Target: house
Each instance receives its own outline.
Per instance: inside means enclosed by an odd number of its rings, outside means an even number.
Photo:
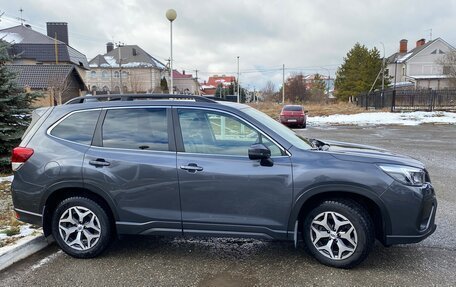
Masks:
[[[0,30],[0,38],[7,42],[11,45],[8,52],[12,60],[7,63],[7,68],[17,74],[17,82],[20,87],[34,91],[42,91],[45,96],[35,105],[39,106],[46,106],[60,104],[72,98],[85,94],[87,90],[82,74],[89,68],[88,62],[86,56],[69,45],[68,28],[67,23],[61,22],[47,22],[47,36],[41,33],[32,29],[31,25],[20,25]]]
[[[214,75],[209,77],[207,83],[205,80],[201,86],[201,93],[202,95],[211,96],[215,95],[218,86],[220,86],[220,85],[225,88],[228,88],[236,83],[236,79],[234,76],[218,75]]]
[[[450,83],[447,75],[443,74],[443,67],[439,62],[446,54],[456,49],[442,39],[438,38],[428,42],[424,39],[420,39],[416,42],[416,46],[412,49],[408,51],[408,41],[405,39],[400,40],[399,51],[393,54],[386,59],[387,66],[386,71],[387,75],[391,78],[391,86],[402,87],[411,86],[417,89],[441,89],[448,88]]]
[[[325,95],[329,92],[329,98],[334,98],[333,91],[334,93],[334,83],[335,79],[331,78],[330,75],[326,76],[321,74],[311,74],[304,77],[305,84],[306,90],[311,90],[316,80],[317,75],[319,76],[320,80],[324,82],[325,84]]]
[[[45,96],[37,100],[33,105],[39,107],[46,106],[52,106],[64,103],[77,96],[81,95],[81,91],[86,89],[84,81],[74,65],[63,64],[61,65],[9,65],[7,69],[16,74],[16,81],[18,85],[26,90],[35,91],[43,91]]]
[[[110,42],[106,44],[106,53],[102,55],[100,54],[89,61],[90,70],[86,74],[86,80],[90,90],[93,94],[122,93],[127,93],[162,92],[160,85],[160,81],[165,74],[165,65],[137,45],[122,45],[115,48],[113,43]]]
[[[199,93],[199,89],[200,89],[198,81],[191,75],[193,74],[186,74],[185,70],[184,69],[181,73],[174,69],[173,74],[173,81],[174,89],[175,93],[182,94],[191,94],[198,95]]]

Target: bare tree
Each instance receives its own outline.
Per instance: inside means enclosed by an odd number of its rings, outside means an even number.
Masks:
[[[131,89],[133,93],[143,92],[144,91],[141,76],[138,71],[131,71],[129,74],[129,79],[128,79],[130,86]]]
[[[261,91],[264,98],[267,101],[275,100],[275,99],[274,95],[276,94],[276,88],[275,84],[271,81],[269,79]]]
[[[63,76],[61,77],[53,77],[48,79],[48,86],[47,90],[50,95],[52,99],[57,105],[61,105],[63,103],[67,101],[71,98],[71,94],[70,96],[66,95],[69,94],[74,87],[73,86],[70,80],[70,76],[65,78]]]
[[[443,74],[447,76],[448,76],[449,82],[449,86],[453,88],[456,88],[456,51],[452,51],[445,54],[442,58],[437,61],[437,63],[443,66]]]

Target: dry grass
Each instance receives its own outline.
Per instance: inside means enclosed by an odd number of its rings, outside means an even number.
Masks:
[[[303,104],[304,109],[308,111],[308,116],[324,116],[336,114],[353,114],[367,112],[365,108],[356,106],[356,105],[349,103],[343,103],[335,102],[337,103],[323,104],[317,104],[313,103]],[[282,108],[282,104],[275,103],[271,102],[262,102],[257,104],[253,103],[249,104],[250,106],[263,112],[275,119],[278,119],[280,112]],[[285,103],[288,104],[293,104],[291,103]]]

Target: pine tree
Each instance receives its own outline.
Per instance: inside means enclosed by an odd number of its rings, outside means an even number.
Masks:
[[[27,93],[17,86],[15,79],[16,75],[8,70],[6,64],[10,59],[7,50],[9,46],[6,42],[0,40],[0,171],[3,172],[8,171],[10,166],[9,157],[10,159],[12,149],[20,143],[22,134],[23,134],[31,120],[32,102],[42,95],[39,93]]]
[[[163,93],[168,93],[169,91],[167,82],[165,77],[162,77],[161,81],[160,82],[160,86],[162,90]]]
[[[338,69],[336,73],[335,87],[337,99],[346,100],[351,96],[356,96],[361,93],[369,91],[382,67],[382,60],[378,49],[374,48],[370,50],[363,45],[356,43],[353,48],[349,51],[344,59],[344,63]],[[381,87],[381,78],[379,78],[374,86],[374,89]],[[385,86],[389,82],[387,77],[385,77]]]

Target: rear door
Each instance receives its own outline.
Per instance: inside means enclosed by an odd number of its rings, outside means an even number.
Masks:
[[[103,110],[102,120],[98,123],[93,142],[84,159],[83,170],[84,183],[88,186],[101,190],[109,195],[115,204],[118,215],[117,228],[120,233],[152,233],[156,234],[165,233],[181,233],[181,216],[176,168],[176,157],[174,135],[171,120],[170,109],[166,107],[130,107],[128,108],[115,108]]]

